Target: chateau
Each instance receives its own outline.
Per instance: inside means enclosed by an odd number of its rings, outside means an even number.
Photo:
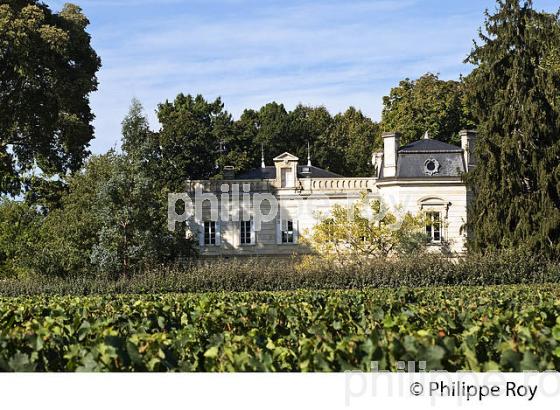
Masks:
[[[464,130],[460,132],[461,147],[430,139],[427,135],[422,139],[401,147],[399,133],[383,133],[383,152],[372,154],[373,174],[369,177],[345,177],[312,165],[308,155],[307,163],[300,163],[300,159],[286,152],[276,157],[273,165],[262,164],[260,168],[237,175],[232,167],[226,167],[224,180],[210,180],[188,181],[187,192],[192,199],[196,194],[202,199],[198,216],[189,221],[190,229],[197,238],[202,256],[263,255],[289,255],[308,251],[300,243],[300,237],[314,228],[318,214],[327,214],[334,204],[349,205],[365,193],[377,197],[397,213],[409,212],[413,214],[423,213],[427,216],[426,233],[434,250],[444,247],[450,251],[460,253],[465,252],[467,207],[470,195],[461,175],[472,170],[475,165],[474,151],[476,131]]]

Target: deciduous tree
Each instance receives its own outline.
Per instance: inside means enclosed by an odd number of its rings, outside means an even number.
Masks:
[[[397,215],[389,210],[386,205],[376,199],[371,199],[364,195],[360,199],[350,206],[335,205],[328,214],[315,216],[320,220],[304,238],[304,242],[319,254],[327,258],[334,258],[341,263],[355,261],[359,258],[384,257],[392,255],[405,254],[409,255],[423,250],[427,241],[426,235],[424,231],[425,221],[421,215],[413,215],[409,213]]]
[[[419,139],[427,130],[431,138],[446,142],[459,143],[458,133],[461,129],[470,128],[473,124],[468,111],[464,106],[464,86],[461,81],[448,81],[440,80],[437,74],[428,73],[415,80],[406,79],[401,81],[397,87],[392,88],[389,95],[383,98],[383,108],[381,125],[382,131],[399,131],[401,135],[401,143],[406,144]]]
[[[90,109],[89,96],[97,87],[96,73],[100,67],[100,60],[90,44],[90,36],[85,30],[89,23],[79,7],[67,3],[60,13],[53,13],[44,3],[34,0],[11,0],[0,3],[0,193],[16,194],[20,192],[25,172],[37,167],[45,174],[49,175],[78,170],[89,153],[87,148],[93,136],[92,121],[94,117]]]
[[[336,114],[331,125],[325,134],[318,139],[319,151],[322,155],[319,160],[320,166],[342,175],[349,176],[371,176],[373,172],[371,161],[372,153],[380,146],[379,129],[378,125],[353,107],[349,107],[344,113]]]
[[[166,101],[158,106],[157,116],[162,127],[159,133],[159,142],[161,149],[161,161],[166,174],[161,174],[167,187],[178,192],[185,189],[185,181],[189,179],[206,179],[218,173],[217,162],[223,144],[232,131],[233,121],[230,114],[224,110],[224,106],[219,98],[208,103],[201,95],[194,96],[179,94],[173,102]]]

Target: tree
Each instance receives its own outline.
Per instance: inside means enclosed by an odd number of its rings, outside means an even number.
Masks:
[[[326,133],[319,137],[317,145],[321,146],[319,161],[320,166],[339,174],[347,176],[371,176],[373,172],[371,161],[372,154],[380,145],[378,125],[353,107],[349,107],[346,112],[336,115]]]
[[[311,107],[299,105],[292,111],[287,111],[283,105],[275,102],[271,102],[262,107],[259,111],[249,109],[245,110],[236,124],[240,134],[244,136],[244,146],[249,158],[248,164],[252,167],[259,167],[261,163],[261,144],[264,148],[265,163],[271,166],[273,157],[287,151],[299,157],[303,160],[307,158],[307,147],[309,142],[315,165],[322,166],[322,159],[329,157],[324,151],[324,147],[319,139],[326,134],[332,122],[332,118],[327,110],[323,107]]]
[[[163,190],[165,186],[166,177],[168,173],[163,160],[163,156],[158,133],[154,132],[150,129],[148,120],[141,103],[138,99],[133,98],[127,114],[122,122],[122,131],[121,144],[124,156],[128,157],[132,163],[138,164],[138,170],[146,177],[150,179],[154,182],[155,189],[159,191]]]
[[[162,165],[165,170],[165,185],[172,190],[184,190],[186,179],[206,179],[218,173],[217,160],[223,144],[232,130],[233,122],[230,114],[224,110],[224,106],[219,98],[210,103],[200,95],[195,96],[179,94],[173,102],[166,101],[165,103],[159,104],[157,114],[162,127],[159,133],[159,141],[161,148]]]
[[[0,201],[0,279],[8,277],[21,277],[30,273],[31,269],[27,262],[29,261],[29,257],[37,243],[37,234],[44,218],[35,211],[35,210],[23,202],[7,200]]]
[[[225,166],[234,166],[236,173],[241,173],[250,169],[260,166],[261,151],[260,146],[256,141],[256,137],[258,130],[258,114],[252,110],[245,110],[239,120],[235,121],[232,125],[230,133],[224,136],[220,153],[217,160],[218,168],[218,176],[222,176],[222,172]]]
[[[236,125],[243,137],[243,148],[249,159],[245,164],[258,167],[261,161],[261,143],[265,149],[265,163],[271,165],[274,157],[286,151],[296,155],[304,162],[307,157],[307,149],[309,144],[313,165],[349,176],[371,176],[371,155],[375,147],[379,146],[378,125],[351,106],[346,112],[337,115],[333,118],[325,107],[310,107],[299,104],[293,111],[287,111],[282,104],[272,102],[262,107],[259,111],[245,110]]]
[[[32,266],[36,272],[51,276],[85,276],[99,273],[117,276],[123,273],[127,274],[137,269],[140,263],[155,259],[152,243],[158,240],[157,232],[150,232],[150,228],[160,221],[153,213],[158,209],[154,204],[154,197],[158,192],[152,190],[141,171],[133,166],[128,157],[118,155],[111,151],[104,155],[92,157],[82,172],[69,178],[69,193],[63,197],[62,207],[51,212],[47,215],[38,231],[38,238],[35,249],[27,263]]]
[[[363,195],[361,199],[357,201],[349,207],[335,205],[327,215],[316,215],[321,221],[313,227],[313,231],[304,237],[304,242],[320,255],[329,258],[333,258],[342,263],[359,260],[360,258],[383,257],[421,252],[425,247],[427,240],[424,230],[426,220],[421,216],[408,213],[401,216],[394,215],[380,200],[372,200]]]
[[[310,149],[312,164],[319,167],[329,169],[334,164],[329,164],[328,160],[330,155],[330,151],[325,141],[333,123],[333,118],[325,107],[321,106],[317,107],[312,107],[306,106],[299,104],[293,111],[289,112],[289,128],[290,139],[286,142],[290,144],[282,151],[276,154],[288,151],[299,157],[303,162],[306,161],[308,144]]]
[[[37,247],[31,254],[29,265],[41,274],[63,276],[73,275],[82,276],[105,274],[115,277],[123,275],[129,276],[151,266],[166,263],[175,263],[193,256],[193,242],[186,239],[185,231],[167,232],[167,188],[160,177],[166,172],[162,169],[157,135],[149,130],[148,123],[139,101],[133,101],[129,112],[122,123],[123,145],[124,154],[111,151],[104,155],[92,157],[86,164],[82,171],[68,178],[67,194],[63,196],[60,208],[50,211],[42,223],[38,233]]]
[[[49,276],[90,276],[96,273],[96,269],[92,261],[92,250],[98,242],[98,234],[103,226],[99,213],[99,193],[107,183],[114,171],[114,153],[91,157],[88,161],[82,171],[73,175],[68,178],[68,193],[62,197],[62,203],[60,208],[50,211],[45,218],[38,231],[38,237],[37,246],[31,254],[29,263],[37,273]]]
[[[233,165],[238,174],[261,165],[261,145],[264,149],[265,163],[271,166],[273,158],[287,151],[299,157],[304,162],[307,156],[307,148],[309,143],[313,165],[349,176],[368,176],[372,174],[371,157],[373,150],[381,145],[378,125],[353,107],[333,118],[325,107],[310,107],[299,104],[293,111],[287,111],[283,105],[275,102],[268,103],[258,110],[245,109],[238,120],[234,121],[224,108],[220,99],[208,103],[202,96],[193,97],[180,94],[173,103],[167,102],[159,105],[158,115],[162,128],[156,138],[160,143],[148,150],[154,152],[158,150],[166,186],[173,190],[182,189],[186,179],[220,178],[224,166]]]
[[[160,255],[159,248],[163,241],[161,237],[165,223],[161,223],[161,207],[158,201],[158,192],[153,181],[148,178],[141,170],[141,165],[127,156],[114,156],[110,158],[112,162],[112,170],[110,176],[97,193],[96,215],[101,226],[97,234],[97,240],[92,249],[91,259],[97,270],[115,275],[131,276],[135,272],[141,271],[143,267],[157,263]]]
[[[156,140],[153,136],[150,130],[148,121],[143,111],[142,103],[138,99],[133,98],[128,112],[122,123],[122,149],[124,153],[135,160],[141,160],[152,146],[151,141]]]
[[[46,175],[78,170],[89,153],[87,148],[93,136],[92,121],[94,117],[89,106],[89,94],[97,89],[96,73],[100,67],[100,60],[90,45],[90,37],[85,29],[89,23],[79,7],[67,3],[60,13],[54,13],[44,4],[35,0],[11,0],[0,5],[0,193],[16,194],[20,192],[25,173],[37,167]]]
[[[167,194],[171,189],[162,182],[166,171],[162,166],[162,156],[156,134],[150,131],[148,121],[138,100],[133,100],[129,112],[122,123],[122,143],[124,155],[112,157],[112,169],[110,176],[97,193],[97,203],[96,210],[100,223],[98,239],[92,250],[92,260],[98,270],[116,275],[128,276],[147,267],[163,263],[176,263],[180,259],[186,259],[193,255],[194,243],[186,238],[185,229],[177,230],[173,233],[167,231]]]
[[[392,88],[389,95],[383,98],[384,109],[383,107],[381,126],[383,131],[401,131],[401,143],[406,144],[419,139],[427,131],[432,138],[446,142],[459,143],[458,132],[463,129],[472,127],[473,122],[464,106],[464,86],[461,81],[441,81],[436,74],[427,73],[416,80],[406,79],[400,82],[398,87]]]
[[[32,175],[25,178],[25,196],[24,194],[25,201],[29,206],[38,208],[42,214],[47,214],[51,211],[60,208],[62,205],[62,199],[68,192],[68,187],[66,181],[59,178],[48,178],[43,175]]]
[[[555,63],[560,43],[559,21],[557,16],[533,10],[531,0],[520,5],[517,0],[499,0],[495,14],[486,13],[485,30],[480,32],[480,44],[476,44],[467,61],[476,67],[468,79],[469,101],[478,123],[479,137],[477,144],[478,166],[467,178],[476,199],[469,211],[469,225],[474,234],[471,243],[472,249],[481,251],[504,248],[522,248],[551,255],[558,255],[560,250],[560,80],[560,74]]]
[[[272,165],[272,159],[285,151],[289,151],[294,145],[290,133],[290,116],[283,104],[273,102],[267,104],[261,108],[258,112],[257,132],[255,136],[254,144],[260,148],[262,144],[265,149],[265,161],[268,165]]]

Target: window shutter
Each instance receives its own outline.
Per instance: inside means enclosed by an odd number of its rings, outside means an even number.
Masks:
[[[239,220],[241,221],[236,224],[235,233],[235,238],[234,243],[235,241],[235,246],[237,247],[241,246],[241,238],[242,228],[241,230],[242,219]]]
[[[204,246],[204,222],[200,222],[198,225],[198,239],[200,248],[203,248]]]
[[[281,234],[282,228],[282,222],[280,218],[277,220],[276,233],[276,242],[277,244],[281,244],[282,242],[282,232]]]
[[[220,246],[221,244],[221,224],[219,220],[215,222],[216,234],[215,233],[216,242],[216,246]]]
[[[294,221],[293,222],[293,230],[294,228],[293,234],[294,244],[296,244],[298,243],[299,233],[299,222],[300,221],[296,220]]]
[[[256,234],[253,220],[251,220],[250,223],[250,240],[252,245],[256,244]]]

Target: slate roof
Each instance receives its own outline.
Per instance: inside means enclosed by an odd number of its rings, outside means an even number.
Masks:
[[[263,168],[258,168],[252,169],[243,173],[239,175],[235,175],[235,179],[274,179],[276,176],[276,170],[274,166],[267,166]]]
[[[457,152],[462,153],[462,148],[451,144],[445,143],[441,141],[429,139],[422,139],[413,142],[401,147],[398,151],[400,153],[427,152],[425,151],[434,152]]]
[[[422,139],[408,144],[399,148],[397,155],[397,163],[396,178],[421,178],[458,177],[465,172],[465,167],[462,148],[454,145],[431,139]],[[266,179],[276,179],[276,170],[275,166],[267,166],[263,168],[256,168],[235,176],[235,180]],[[314,178],[335,178],[341,176],[333,172],[314,166],[298,165],[298,177],[301,178],[309,177]],[[425,167],[426,161],[431,159],[436,160],[439,165],[438,172],[431,175],[427,172]],[[303,168],[309,168],[310,174],[303,173]],[[381,171],[380,179],[384,178],[382,170]]]
[[[396,178],[419,178],[426,179],[442,177],[458,177],[465,172],[465,168],[462,148],[454,145],[431,139],[422,139],[400,147],[397,153],[397,163]],[[439,164],[438,172],[431,175],[427,172],[425,167],[426,161],[431,159],[436,160]],[[379,178],[384,178],[382,170]]]
[[[246,179],[276,179],[276,166],[267,166],[263,168],[256,168],[235,176],[235,180]],[[298,165],[298,177],[303,178],[307,177],[318,178],[341,177],[340,175],[330,171],[314,166]],[[306,174],[302,173],[304,168],[309,168],[310,174]]]
[[[417,178],[452,177],[459,177],[465,171],[463,161],[462,151],[450,152],[425,151],[421,152],[399,152],[397,163],[397,178]],[[430,175],[426,172],[425,165],[426,161],[433,159],[439,163],[439,169],[437,173]]]

